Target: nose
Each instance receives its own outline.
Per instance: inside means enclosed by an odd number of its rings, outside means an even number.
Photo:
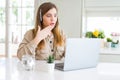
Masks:
[[[55,17],[53,15],[51,18],[51,21],[54,21],[55,19]]]

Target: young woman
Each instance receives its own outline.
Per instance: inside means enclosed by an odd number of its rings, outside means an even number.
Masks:
[[[62,31],[62,29],[61,31],[59,27],[58,14],[58,10],[56,6],[54,6],[56,5],[50,2],[46,2],[46,3],[41,4],[39,8],[38,9],[36,17],[35,26],[35,28],[26,32],[26,35],[25,33],[24,38],[20,44],[18,49],[17,54],[18,58],[21,59],[23,55],[27,54],[31,55],[35,55],[35,58],[38,60],[43,60],[48,59],[46,58],[50,55],[54,55],[52,56],[56,57],[54,58],[59,60],[60,59],[64,56],[65,50],[65,36]]]

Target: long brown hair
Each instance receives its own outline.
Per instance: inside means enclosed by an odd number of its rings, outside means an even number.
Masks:
[[[40,25],[41,29],[45,28],[43,26],[43,20],[42,19],[44,14],[48,12],[50,9],[54,8],[58,11],[57,7],[55,6],[56,5],[50,2],[45,2],[47,3],[43,3],[43,4],[39,6],[36,17],[35,27],[34,32],[34,37],[35,37],[38,29],[38,25]],[[60,31],[58,19],[57,20],[57,21],[54,28],[53,28],[52,32],[54,36],[54,46],[58,46],[56,45],[62,46],[64,44],[63,37],[61,34],[61,31]],[[40,41],[37,48],[39,49],[43,48],[45,43],[43,39],[41,42]]]

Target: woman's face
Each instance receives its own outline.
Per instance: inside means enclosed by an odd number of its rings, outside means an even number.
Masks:
[[[43,25],[44,27],[51,26],[55,26],[55,25],[57,21],[57,10],[54,8],[51,9],[46,13],[43,15]]]

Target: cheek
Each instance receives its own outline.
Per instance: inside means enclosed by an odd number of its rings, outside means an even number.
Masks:
[[[50,23],[51,22],[47,19],[43,19],[43,25],[48,26]]]
[[[57,22],[57,18],[56,17],[55,22]]]

